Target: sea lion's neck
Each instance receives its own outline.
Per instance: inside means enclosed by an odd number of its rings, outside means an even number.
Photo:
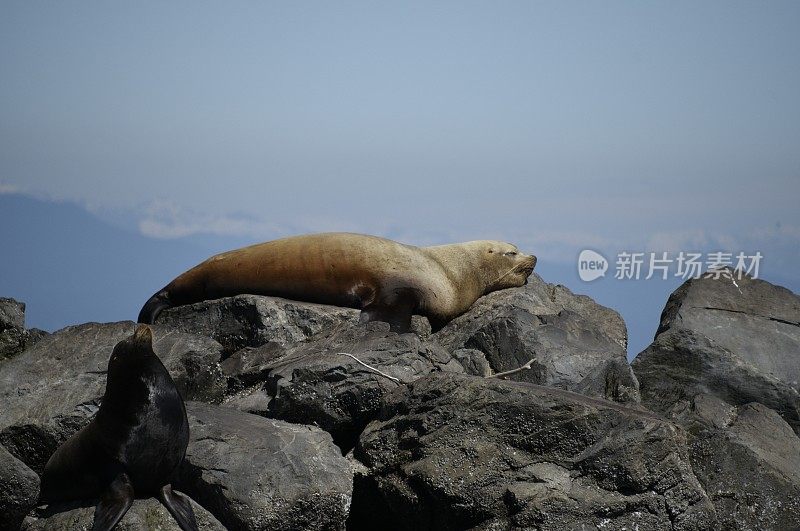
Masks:
[[[148,356],[137,356],[131,355],[129,359],[121,359],[109,367],[106,390],[98,414],[101,418],[108,416],[121,417],[125,420],[133,419],[146,404],[149,400],[150,389],[153,382],[159,379],[158,361],[154,355]]]
[[[467,310],[477,298],[483,295],[488,287],[480,261],[480,256],[473,250],[460,243],[422,248],[442,269],[450,281],[452,286],[456,286],[452,293],[454,309],[459,313]]]

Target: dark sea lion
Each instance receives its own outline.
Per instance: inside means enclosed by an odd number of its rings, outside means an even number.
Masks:
[[[388,321],[394,330],[407,331],[413,314],[426,316],[435,330],[466,311],[479,297],[495,290],[525,285],[536,263],[536,257],[520,253],[516,247],[505,242],[485,240],[429,247],[417,247],[374,236],[346,233],[323,233],[286,238],[254,245],[216,255],[180,275],[148,300],[139,314],[139,322],[152,323],[164,308],[240,294],[268,295],[308,302],[327,304],[362,309],[361,321]]]
[[[59,447],[46,464],[42,477],[40,503],[100,499],[95,511],[93,531],[112,529],[126,513],[136,497],[157,497],[173,516],[183,530],[198,530],[194,513],[188,498],[171,490],[170,479],[184,458],[189,438],[189,429],[184,403],[171,377],[152,349],[152,333],[147,325],[139,325],[131,337],[122,341],[115,346],[108,365],[106,390],[99,410],[91,422]]]

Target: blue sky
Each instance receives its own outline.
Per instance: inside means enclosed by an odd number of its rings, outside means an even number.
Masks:
[[[343,230],[380,234],[420,245],[483,238],[504,238],[539,256],[544,278],[636,312],[630,299],[614,301],[614,293],[668,294],[675,282],[617,284],[609,277],[586,285],[573,272],[578,253],[587,246],[611,256],[620,250],[762,251],[764,276],[797,289],[796,265],[800,256],[800,36],[800,5],[796,2],[628,2],[265,2],[81,3],[5,2],[0,9],[0,191],[78,204],[108,223],[152,239],[172,239],[213,236],[220,247],[305,232]],[[154,289],[170,279],[154,279]]]

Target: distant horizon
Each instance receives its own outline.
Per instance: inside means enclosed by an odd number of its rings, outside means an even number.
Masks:
[[[0,239],[0,247],[11,252],[15,260],[0,261],[0,297],[13,297],[26,304],[26,326],[52,332],[63,327],[90,321],[134,320],[141,306],[149,296],[175,276],[213,254],[256,242],[249,239],[196,234],[172,239],[156,239],[137,232],[136,226],[114,226],[102,220],[80,205],[67,201],[53,202],[16,193],[0,192]],[[659,317],[669,296],[683,281],[679,279],[615,280],[612,271],[607,272],[607,278],[585,283],[578,278],[576,262],[565,264],[540,255],[535,273],[550,284],[562,284],[574,293],[591,296],[596,302],[619,312],[626,324],[629,339],[628,358],[632,359],[651,342],[659,323]],[[800,289],[800,279],[778,279],[760,275],[761,279],[787,288],[797,294]],[[63,262],[53,262],[52,257],[73,256],[72,271],[63,271]],[[26,226],[18,225],[25,215],[30,216]]]

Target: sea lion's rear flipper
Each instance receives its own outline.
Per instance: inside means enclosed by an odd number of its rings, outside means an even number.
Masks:
[[[92,531],[109,531],[118,523],[128,510],[134,501],[134,490],[129,478],[124,472],[120,472],[112,482],[104,493],[95,510],[94,520]]]
[[[159,491],[158,498],[176,520],[183,531],[198,531],[195,515],[190,502],[186,496],[172,490],[168,483]]]

